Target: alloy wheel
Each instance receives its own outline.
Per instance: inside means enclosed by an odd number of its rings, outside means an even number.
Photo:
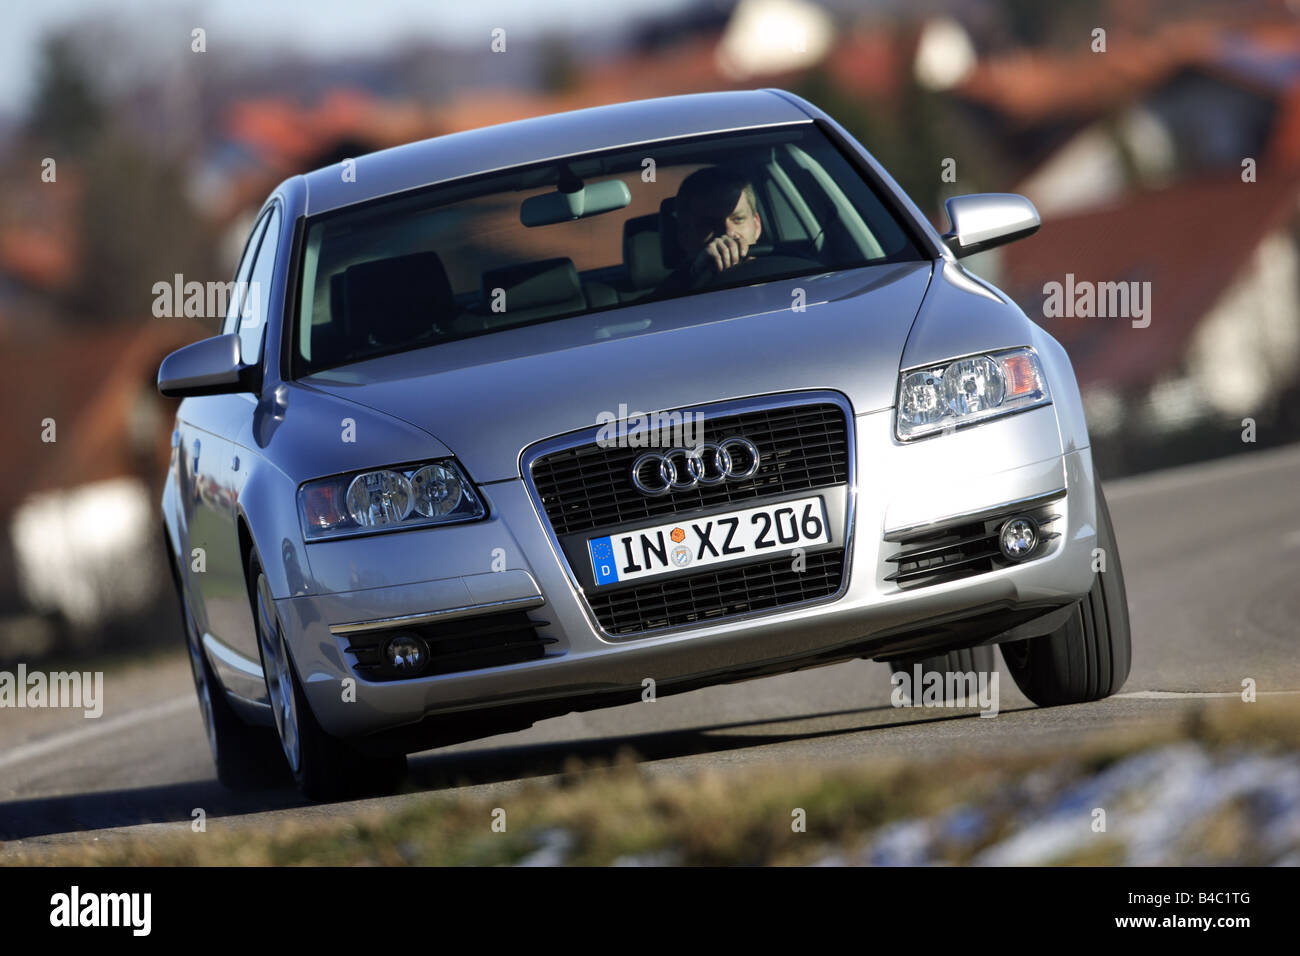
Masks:
[[[184,609],[188,652],[201,715],[211,753],[214,761],[218,759],[218,747],[211,688],[207,679],[205,664],[195,625],[187,607]]]
[[[256,585],[257,625],[259,643],[268,692],[276,726],[285,755],[293,772],[297,773],[300,769],[301,753],[298,716],[288,655],[266,576],[259,573]]]

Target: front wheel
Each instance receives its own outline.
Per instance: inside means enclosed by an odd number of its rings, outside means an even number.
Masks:
[[[987,675],[995,670],[995,658],[993,648],[987,644],[920,658],[900,658],[890,662],[892,675],[905,674],[909,682],[915,679],[915,665],[920,665],[922,675],[935,671],[943,676],[942,691],[944,703],[955,704],[958,700],[950,695],[961,689],[947,678],[947,674],[964,674]],[[913,699],[920,700],[921,688],[916,686]],[[891,676],[891,683],[898,683],[899,679]]]
[[[289,781],[277,759],[278,748],[275,734],[265,727],[248,725],[236,714],[208,660],[187,602],[175,562],[169,550],[168,555],[178,596],[193,680],[206,737],[220,783],[231,790],[256,790],[281,786]]]
[[[309,799],[322,800],[391,793],[399,787],[406,770],[406,755],[377,758],[363,754],[323,730],[314,716],[290,656],[266,576],[255,555],[250,558],[248,573],[257,629],[259,649],[269,698],[284,756],[299,788]]]
[[[1096,471],[1097,541],[1105,561],[1104,570],[1096,571],[1090,593],[1078,603],[1072,615],[1057,631],[1039,637],[1000,645],[1007,668],[1020,690],[1038,706],[1053,706],[1098,700],[1116,693],[1126,681],[1131,666],[1131,641],[1128,610],[1123,572],[1108,509]]]

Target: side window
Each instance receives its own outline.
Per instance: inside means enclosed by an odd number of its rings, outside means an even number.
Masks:
[[[261,349],[268,311],[270,289],[276,258],[281,210],[276,205],[267,217],[267,225],[259,246],[250,276],[238,331],[241,339],[241,359],[246,364],[255,364],[261,360]]]
[[[234,283],[229,293],[227,309],[221,331],[223,335],[238,331],[238,318],[242,302],[242,298],[264,228],[269,217],[263,216],[255,224],[236,272]]]
[[[774,180],[767,179],[765,186],[772,218],[771,226],[774,236],[789,241],[809,239],[809,234],[796,215],[787,197],[782,193]],[[764,232],[768,229],[769,223],[764,221]]]

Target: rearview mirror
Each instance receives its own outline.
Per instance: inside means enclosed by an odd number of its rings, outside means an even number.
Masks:
[[[990,193],[959,196],[950,199],[945,203],[951,226],[950,231],[942,237],[950,249],[960,258],[1031,235],[1039,229],[1041,221],[1037,210],[1027,198],[1016,194]]]
[[[546,225],[575,220],[624,208],[631,203],[631,194],[625,181],[615,179],[585,185],[572,192],[557,191],[530,197],[521,204],[520,218],[523,225],[527,227]]]
[[[202,340],[180,349],[167,356],[160,365],[157,382],[158,389],[165,396],[179,398],[194,396],[235,393],[255,390],[253,379],[257,367],[242,365],[239,335],[231,333]]]

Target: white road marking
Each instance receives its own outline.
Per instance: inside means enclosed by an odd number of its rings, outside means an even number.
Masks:
[[[1180,692],[1158,691],[1140,691],[1112,695],[1116,698],[1141,699],[1151,700],[1164,699],[1200,698],[1240,698],[1241,692]],[[1300,695],[1300,690],[1280,690],[1276,691],[1257,691],[1257,696],[1274,696]]]
[[[86,721],[87,725],[76,730],[63,732],[19,746],[0,757],[0,771],[26,760],[47,756],[61,750],[144,723],[175,715],[193,709],[197,710],[197,700],[192,693],[164,701],[158,704],[132,711],[117,717]]]

